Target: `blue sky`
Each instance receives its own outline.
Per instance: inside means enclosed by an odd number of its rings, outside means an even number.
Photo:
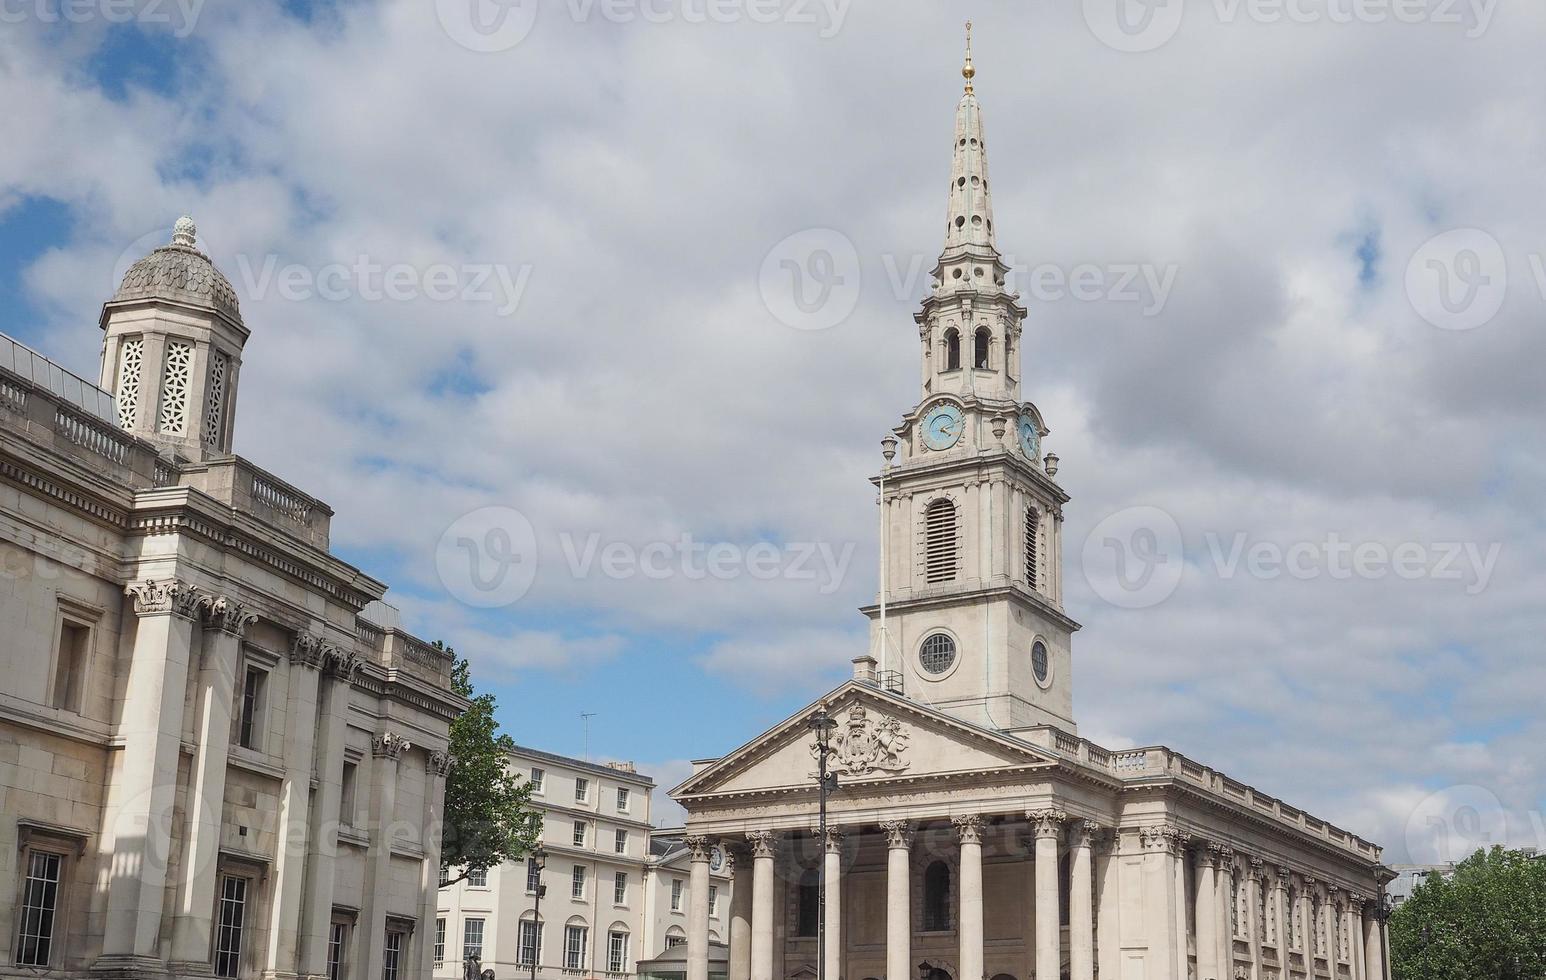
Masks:
[[[47,23],[34,14],[0,26],[0,70],[9,131],[0,155],[0,329],[94,376],[97,313],[124,264],[165,240],[182,212],[238,290],[248,325],[235,448],[333,505],[335,551],[388,583],[410,629],[468,653],[518,741],[566,754],[583,752],[581,712],[591,712],[591,755],[634,760],[668,786],[840,681],[868,641],[858,608],[874,596],[877,441],[919,398],[915,312],[938,248],[959,67],[959,20],[973,16],[999,239],[1026,297],[1025,391],[1047,417],[1067,490],[1067,609],[1087,627],[1075,639],[1075,709],[1083,734],[1114,746],[1164,743],[1384,844],[1393,859],[1434,849],[1423,828],[1478,807],[1508,840],[1543,844],[1542,604],[1542,287],[1546,12],[1516,5],[1478,23],[1276,24],[1198,4],[1148,51],[1117,51],[1074,4],[812,4],[816,21],[699,23],[688,3],[665,4],[660,24],[568,0],[525,0],[501,49],[454,18],[466,4],[354,0],[322,5],[253,0],[166,23]],[[1180,577],[1151,604],[1113,599],[1098,542],[1156,510],[1174,523]],[[521,543],[529,534],[532,580],[496,607],[453,568],[459,540]],[[834,255],[839,323],[814,323],[771,293],[786,249]],[[1334,575],[1336,542],[1418,553],[1419,575]],[[1455,260],[1447,271],[1498,308],[1474,324],[1426,295],[1435,256]],[[731,574],[697,576],[676,548],[682,538],[733,557]],[[665,561],[666,573],[605,569],[607,547]],[[1085,269],[1101,283],[1088,297],[1035,285]],[[804,545],[831,559],[837,574],[787,574]],[[1273,569],[1285,552],[1308,561],[1304,577]],[[756,548],[775,556],[777,575],[753,574]],[[1451,544],[1462,579],[1436,573]],[[410,281],[398,296],[377,295],[397,272]]]

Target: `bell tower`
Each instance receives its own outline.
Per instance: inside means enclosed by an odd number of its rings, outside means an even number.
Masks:
[[[1048,429],[1035,405],[1021,400],[1020,339],[1027,311],[1004,285],[1008,269],[997,249],[982,114],[976,95],[968,22],[964,93],[956,109],[944,248],[934,269],[932,288],[915,317],[921,345],[921,399],[885,440],[886,469],[874,482],[881,487],[882,564],[879,602],[863,610],[871,619],[872,648],[884,682],[916,700],[990,729],[1011,730],[1050,724],[1072,732],[1071,634],[1080,627],[1062,611],[1062,508],[1069,498],[1054,480],[1058,457],[1041,452]]]

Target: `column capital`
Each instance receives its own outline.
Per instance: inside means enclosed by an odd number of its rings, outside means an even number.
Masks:
[[[1264,860],[1258,857],[1251,857],[1248,861],[1246,874],[1247,873],[1248,879],[1259,883],[1264,879]]]
[[[706,863],[710,861],[716,840],[706,835],[688,835],[683,838],[683,843],[689,851],[691,863]]]
[[[322,650],[322,661],[324,669],[328,675],[346,683],[351,682],[354,676],[361,668],[362,662],[358,656],[351,651],[347,651],[340,647],[328,646]]]
[[[1213,856],[1216,866],[1219,870],[1233,871],[1236,854],[1233,848],[1228,845],[1217,843],[1211,843],[1206,847]]]
[[[981,844],[983,820],[980,814],[965,814],[952,817],[952,823],[956,830],[961,844]]]
[[[411,743],[403,736],[390,732],[376,733],[372,738],[372,753],[374,757],[389,759],[394,762],[398,761],[405,750],[411,747]]]
[[[829,853],[840,852],[844,838],[844,832],[841,827],[829,825],[826,829],[823,843],[825,852]]]
[[[305,633],[297,633],[292,640],[289,658],[291,665],[313,669],[320,669],[330,650],[337,649],[325,644],[320,637]]]
[[[243,636],[247,627],[258,620],[258,616],[250,612],[244,604],[229,596],[209,597],[200,605],[205,626],[219,630],[229,635],[239,638]]]
[[[776,856],[778,843],[777,834],[771,830],[749,831],[746,836],[753,858],[772,858]]]
[[[1027,818],[1032,824],[1034,836],[1037,840],[1061,838],[1064,824],[1068,819],[1068,815],[1064,810],[1053,808],[1028,810],[1026,814]]]
[[[905,849],[910,847],[912,836],[911,827],[907,821],[899,820],[882,821],[880,825],[887,838],[888,849]]]
[[[198,615],[207,595],[197,587],[177,580],[167,579],[159,580],[149,579],[143,582],[128,584],[124,591],[134,599],[136,616],[143,617],[169,614],[192,620]]]
[[[1288,887],[1293,874],[1292,870],[1286,866],[1278,866],[1275,870],[1276,885],[1280,889],[1286,891]]]
[[[428,754],[428,772],[438,778],[443,779],[447,777],[453,765],[453,760],[449,752],[433,751]]]
[[[1072,842],[1075,846],[1083,848],[1090,848],[1104,829],[1098,822],[1091,820],[1076,820],[1070,827]]]

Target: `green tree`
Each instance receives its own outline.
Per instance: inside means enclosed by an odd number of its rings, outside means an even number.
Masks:
[[[1457,866],[1451,879],[1431,875],[1396,911],[1389,922],[1394,980],[1543,980],[1546,976],[1546,862],[1526,853],[1495,848],[1478,852]]]
[[[452,765],[446,780],[443,814],[442,877],[449,884],[462,880],[471,872],[492,869],[503,862],[525,856],[534,847],[541,828],[540,817],[530,808],[530,783],[508,769],[507,755],[516,745],[509,735],[500,733],[494,715],[496,704],[493,694],[475,694],[467,659],[456,659],[454,651],[437,641],[435,646],[453,655],[452,688],[470,701],[469,709],[450,725],[449,750]]]

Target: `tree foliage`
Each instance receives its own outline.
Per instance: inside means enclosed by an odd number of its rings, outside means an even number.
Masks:
[[[1432,874],[1396,911],[1389,922],[1394,980],[1546,980],[1546,862],[1524,853],[1496,848],[1480,851],[1458,865],[1450,880]]]
[[[443,845],[441,855],[442,877],[449,884],[464,879],[470,872],[493,869],[505,861],[522,857],[532,849],[540,832],[540,818],[530,809],[530,783],[508,769],[507,756],[516,745],[509,735],[500,733],[494,714],[496,703],[493,694],[475,694],[467,659],[454,659],[454,650],[435,644],[453,655],[452,685],[455,692],[471,701],[469,709],[450,725],[449,753],[453,762],[445,786]]]

